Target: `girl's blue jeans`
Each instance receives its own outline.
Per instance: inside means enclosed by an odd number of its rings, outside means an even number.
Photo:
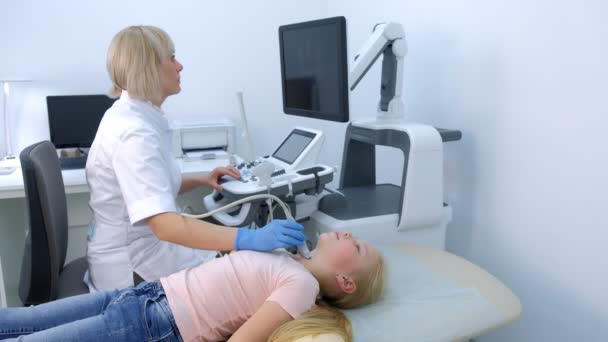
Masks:
[[[149,282],[122,290],[92,293],[63,299],[39,305],[21,308],[0,308],[0,339],[10,339],[18,341],[110,341],[114,342],[131,341],[182,341],[164,292],[159,282]]]

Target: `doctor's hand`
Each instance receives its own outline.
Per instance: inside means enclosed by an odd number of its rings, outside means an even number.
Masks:
[[[219,167],[214,169],[211,173],[206,176],[205,184],[210,187],[218,191],[223,191],[223,187],[219,183],[220,178],[224,176],[229,176],[235,179],[240,179],[240,173],[236,167],[232,166],[228,166],[226,167]]]
[[[292,220],[274,220],[263,227],[258,229],[238,228],[237,235],[235,242],[235,250],[252,250],[266,252],[279,248],[288,248],[294,246],[301,245],[306,241],[306,236],[303,232],[303,226]]]

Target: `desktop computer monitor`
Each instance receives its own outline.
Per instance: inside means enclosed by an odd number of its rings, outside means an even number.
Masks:
[[[66,148],[73,147],[86,148],[90,147],[95,137],[100,122],[107,109],[111,107],[115,100],[105,95],[71,95],[69,96],[47,96],[47,105],[51,142],[58,148]]]
[[[286,114],[290,114],[319,119],[342,122],[348,122],[349,117],[346,25],[344,16],[286,25],[279,27],[279,34],[281,65],[281,74],[283,97],[283,109]]]

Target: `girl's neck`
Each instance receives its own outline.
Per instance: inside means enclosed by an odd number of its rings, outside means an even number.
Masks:
[[[335,287],[336,287],[334,275],[327,269],[326,265],[322,264],[322,261],[314,258],[308,259],[298,255],[295,256],[297,261],[305,267],[313,276],[319,283],[320,289],[321,294],[329,295],[333,294],[337,291]]]

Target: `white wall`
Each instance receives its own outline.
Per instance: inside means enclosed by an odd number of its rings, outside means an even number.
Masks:
[[[349,50],[352,55],[364,41],[373,24],[380,21],[398,21],[404,25],[409,46],[405,70],[406,105],[410,118],[444,127],[463,130],[463,141],[446,144],[446,198],[454,207],[455,218],[449,229],[448,249],[468,258],[502,279],[522,300],[524,311],[522,318],[512,326],[479,339],[483,341],[606,341],[608,337],[608,199],[608,158],[606,136],[608,109],[605,100],[608,93],[608,25],[605,21],[608,5],[601,1],[440,1],[344,1],[330,1],[329,15],[345,15],[348,21]],[[351,110],[356,117],[370,114],[378,100],[379,68],[377,66],[351,95]]]
[[[31,143],[49,138],[45,95],[108,93],[110,84],[105,67],[106,51],[113,35],[127,25],[144,24],[156,25],[166,30],[173,38],[176,48],[176,55],[185,67],[182,73],[182,93],[168,99],[164,107],[170,119],[190,120],[225,117],[238,118],[238,110],[235,93],[238,89],[244,91],[253,139],[255,152],[260,153],[277,144],[290,124],[289,117],[282,115],[278,36],[278,25],[318,18],[327,11],[326,3],[320,0],[308,1],[305,6],[295,6],[290,2],[268,0],[251,2],[247,1],[214,2],[208,1],[123,1],[113,0],[86,2],[71,0],[38,1],[32,0],[19,1],[11,0],[0,3],[0,79],[7,76],[29,78],[34,81],[15,88],[9,105],[12,115],[13,149],[17,152]],[[271,123],[279,134],[274,136],[273,129],[264,127],[264,123]]]
[[[446,145],[446,200],[454,206],[455,218],[449,229],[448,248],[482,266],[503,280],[523,300],[524,316],[514,325],[480,339],[484,341],[599,341],[608,336],[606,321],[608,314],[608,267],[607,230],[608,156],[603,131],[608,124],[606,103],[608,71],[607,24],[602,22],[608,9],[603,1],[439,1],[348,1],[344,0],[303,2],[269,1],[219,3],[198,1],[124,1],[108,0],[101,2],[12,0],[0,4],[0,78],[7,74],[35,79],[15,96],[13,129],[17,149],[49,136],[44,96],[52,94],[101,93],[110,87],[105,71],[105,53],[112,35],[125,25],[145,23],[164,27],[175,40],[177,55],[185,67],[182,77],[182,93],[168,100],[166,107],[170,119],[238,117],[234,91],[244,90],[256,155],[274,148],[290,126],[299,124],[324,129],[328,134],[320,162],[339,165],[345,125],[282,115],[277,27],[282,24],[336,15],[348,17],[349,56],[363,43],[374,22],[392,20],[404,23],[409,45],[405,71],[406,108],[410,119],[462,130],[464,140]],[[378,98],[379,69],[377,65],[351,95],[351,118],[356,119],[373,115]],[[390,181],[397,181],[385,155],[380,156],[383,167],[378,177]]]

